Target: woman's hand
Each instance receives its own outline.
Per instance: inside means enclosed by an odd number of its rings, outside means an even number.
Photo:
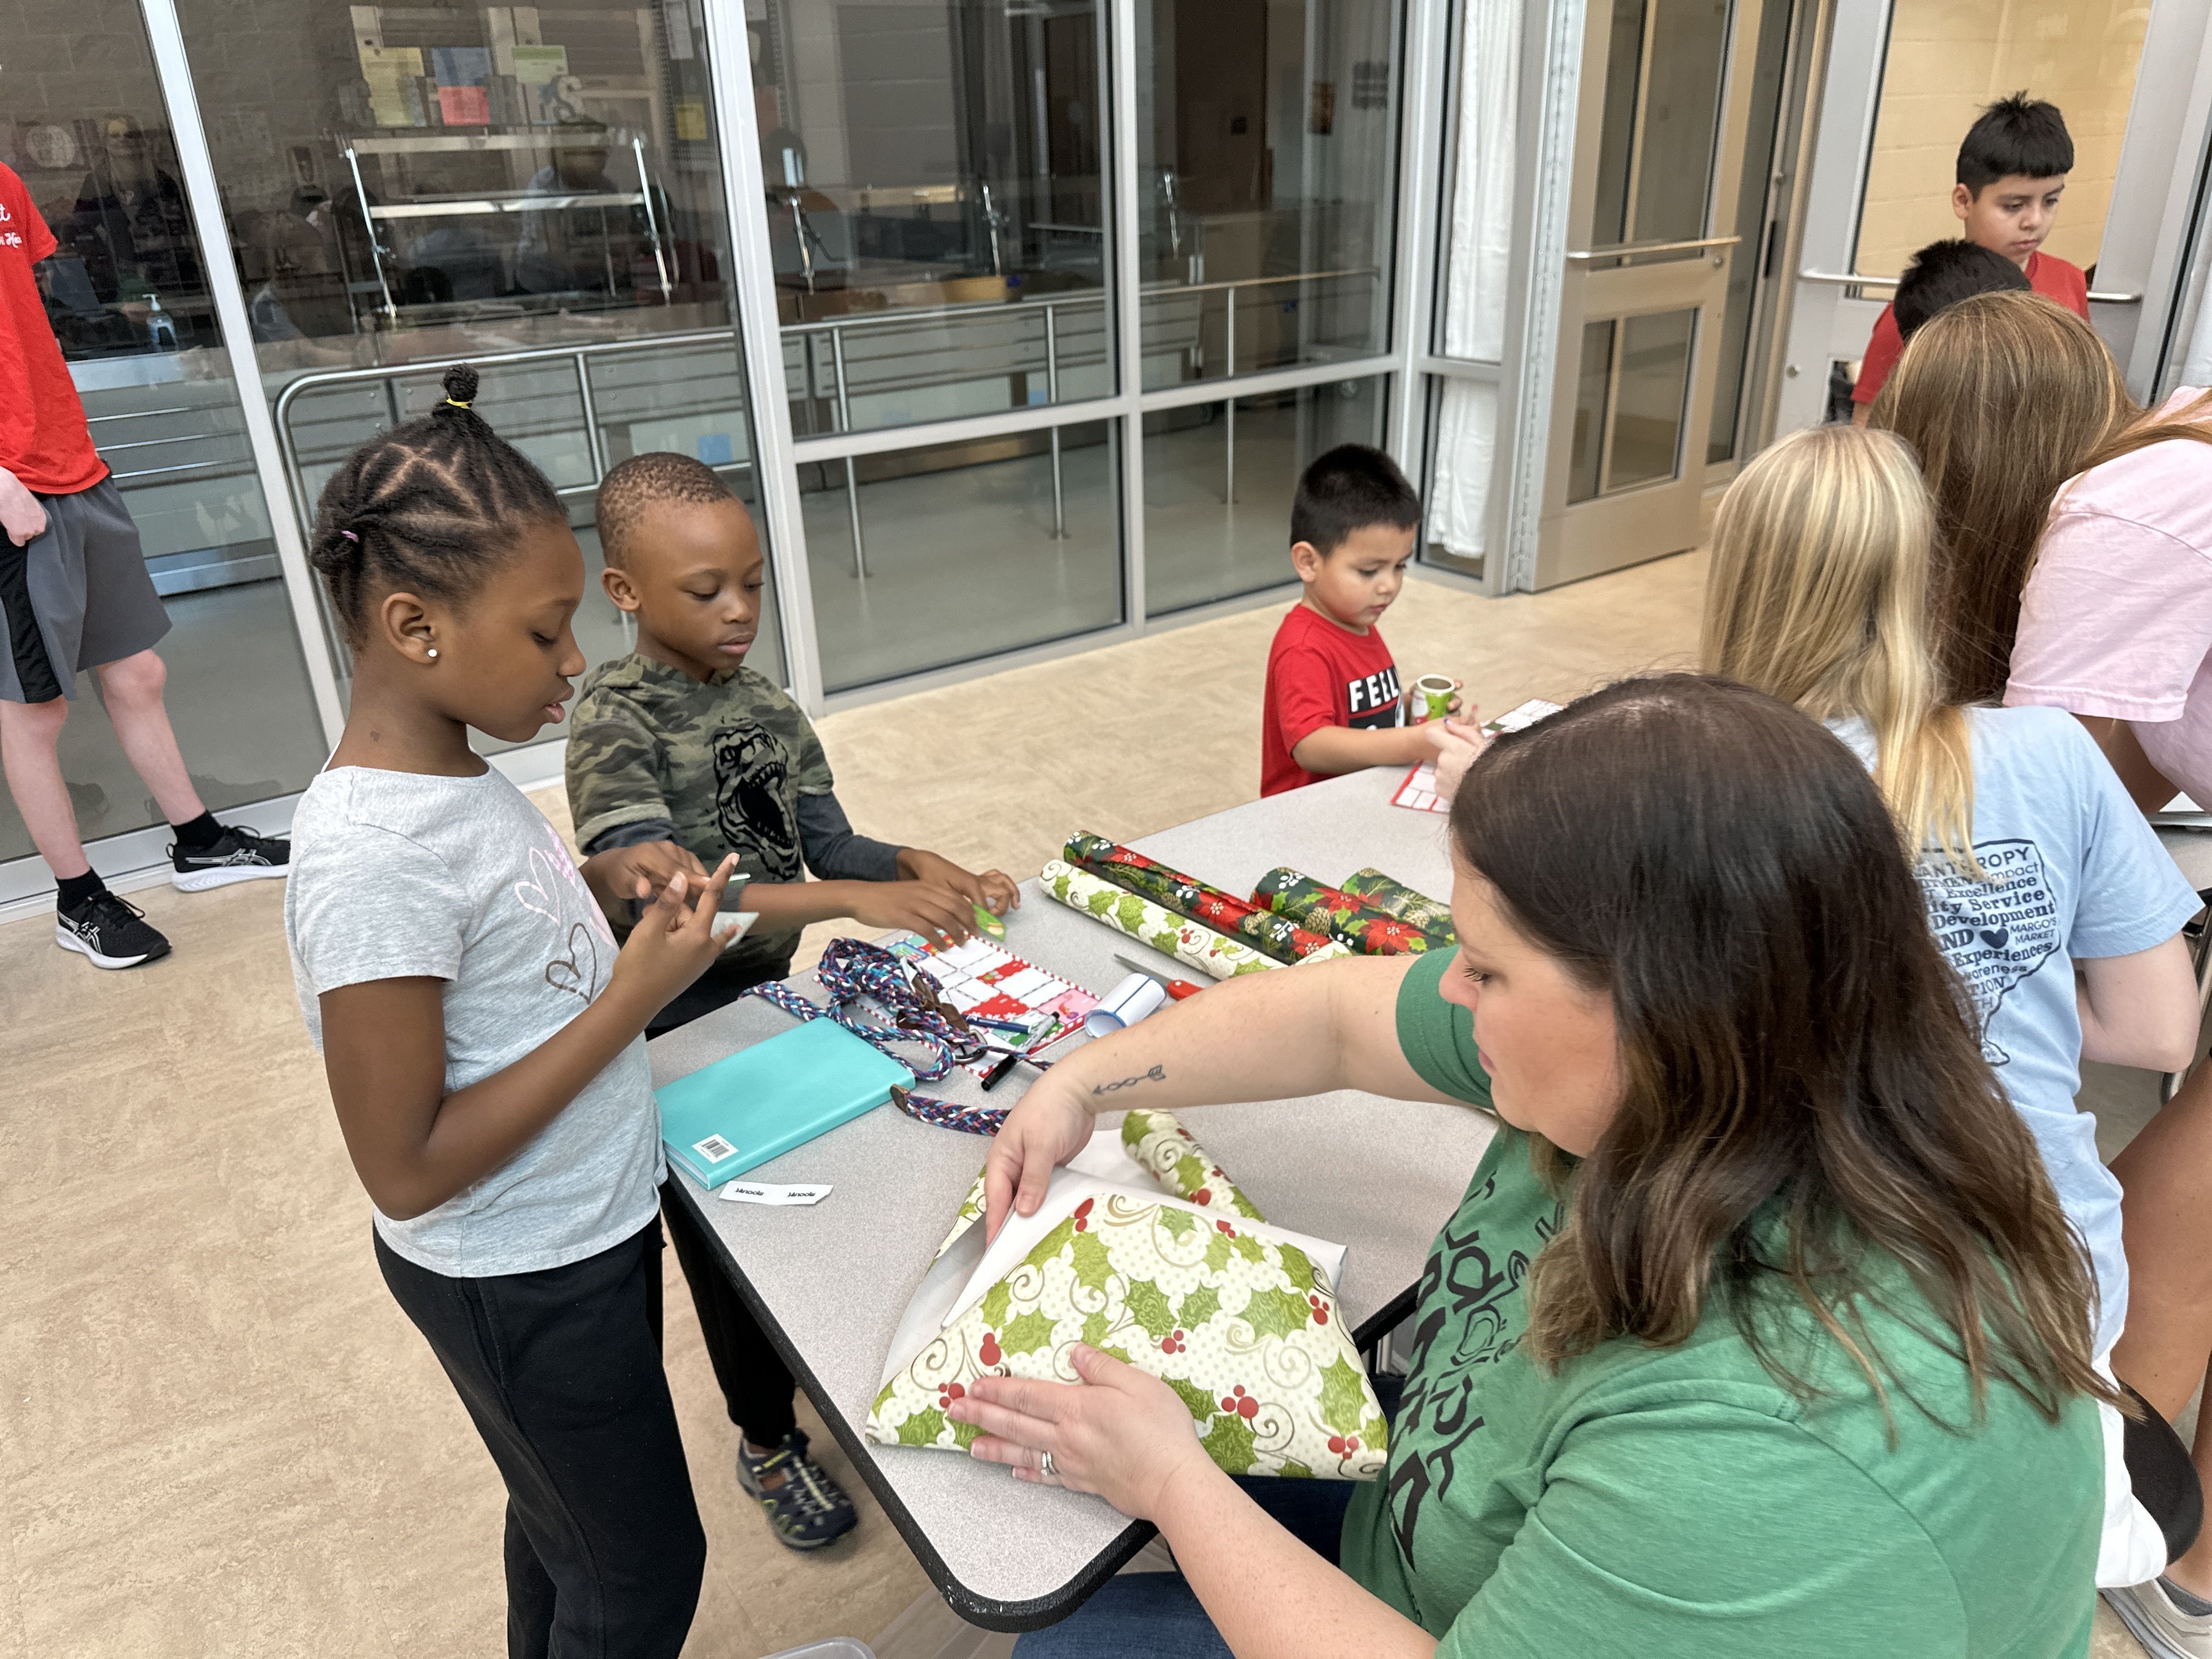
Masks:
[[[678,870],[645,909],[617,956],[611,976],[609,991],[631,998],[648,1019],[703,973],[736,934],[735,926],[716,928],[720,903],[737,860],[726,855],[714,873],[702,881]],[[650,895],[650,882],[640,876],[635,896],[643,903]],[[687,894],[696,893],[696,903],[687,905]]]
[[[986,1240],[994,1239],[1010,1212],[1033,1214],[1046,1192],[1054,1168],[1075,1156],[1088,1143],[1094,1128],[1093,1113],[1082,1087],[1056,1069],[1044,1073],[1012,1109],[992,1144],[985,1168]]]
[[[910,848],[901,850],[898,860],[902,875],[907,878],[929,882],[951,888],[971,903],[1001,916],[1020,905],[1018,888],[1011,878],[995,869],[975,875],[936,853]]]
[[[1123,1514],[1143,1520],[1157,1520],[1170,1486],[1192,1479],[1223,1478],[1198,1441],[1189,1409],[1165,1383],[1084,1344],[1077,1344],[1071,1352],[1072,1364],[1083,1382],[1075,1385],[996,1376],[981,1376],[945,1409],[950,1419],[978,1425],[986,1431],[969,1449],[973,1458],[1011,1465],[1018,1479],[1100,1495]],[[1050,1451],[1054,1472],[1041,1471],[1041,1454]]]
[[[1481,730],[1478,708],[1463,720],[1455,718],[1437,722],[1438,749],[1435,764],[1438,798],[1449,803],[1470,765],[1488,747],[1491,738]]]

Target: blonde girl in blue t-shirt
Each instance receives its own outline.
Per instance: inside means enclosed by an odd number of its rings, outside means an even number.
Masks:
[[[659,1355],[659,1127],[641,1033],[658,1010],[708,967],[728,937],[714,927],[729,869],[672,881],[620,950],[566,850],[540,813],[471,746],[471,732],[517,743],[558,719],[584,663],[569,624],[584,591],[584,560],[550,482],[472,410],[477,374],[454,368],[435,412],[378,435],[344,461],[321,495],[312,552],[356,662],[349,721],[336,752],[299,803],[286,921],[303,1012],[320,1047],[347,1151],[374,1207],[374,1249],[387,1285],[446,1370],[505,1481],[508,1652],[678,1656],[696,1604],[705,1547]]]

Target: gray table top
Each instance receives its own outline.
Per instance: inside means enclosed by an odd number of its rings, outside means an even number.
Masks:
[[[939,1450],[872,1445],[859,1437],[897,1322],[988,1150],[982,1139],[924,1125],[885,1106],[749,1173],[749,1180],[833,1183],[836,1191],[816,1207],[775,1208],[720,1201],[682,1176],[678,1183],[721,1245],[727,1267],[824,1419],[955,1612],[990,1629],[1030,1630],[1065,1616],[1152,1535],[1096,1498],[1016,1482],[1002,1469]],[[1339,1301],[1353,1330],[1364,1333],[1417,1281],[1435,1234],[1455,1209],[1493,1130],[1481,1113],[1345,1091],[1282,1103],[1199,1109],[1181,1115],[1194,1134],[1274,1223],[1346,1244],[1350,1249]],[[1131,843],[1200,880],[1240,893],[1279,864],[1333,883],[1368,865],[1437,897],[1449,890],[1443,818],[1389,805],[1401,770],[1383,768],[1261,800]],[[1191,971],[1038,893],[1032,880],[1008,924],[1008,951],[1102,994],[1123,975],[1116,951],[1189,977]],[[651,1043],[656,1087],[791,1025],[788,1016],[749,997]],[[1024,1069],[988,1095],[958,1070],[927,1091],[965,1103],[1011,1104]],[[1389,1116],[1390,1133],[1358,1139],[1376,1154],[1351,1165],[1330,1155],[1341,1124]],[[822,1000],[810,974],[796,988]]]

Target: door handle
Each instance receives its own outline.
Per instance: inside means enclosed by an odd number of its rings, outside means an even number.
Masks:
[[[1574,264],[1666,252],[1684,252],[1728,248],[1741,243],[1740,235],[1621,244],[1566,252],[1566,262]]]
[[[1835,273],[1808,269],[1796,273],[1799,281],[1826,285],[1895,289],[1900,278],[1867,276],[1856,273]],[[2116,305],[2136,305],[2142,302],[2145,295],[2141,292],[2124,292],[2089,290],[2086,297],[2092,302]]]

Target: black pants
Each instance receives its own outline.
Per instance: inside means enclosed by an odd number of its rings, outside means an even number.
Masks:
[[[662,1190],[662,1211],[677,1257],[693,1297],[704,1342],[732,1421],[755,1446],[774,1447],[795,1428],[793,1378],[721,1267],[714,1243],[674,1188],[677,1177],[672,1173]]]
[[[449,1278],[407,1261],[376,1239],[378,1262],[393,1297],[426,1338],[466,1407],[507,1486],[504,1553],[508,1598],[507,1649],[511,1659],[678,1659],[694,1614],[703,1571],[706,1545],[660,1358],[660,1229],[654,1224],[609,1249],[561,1268],[479,1279]]]

